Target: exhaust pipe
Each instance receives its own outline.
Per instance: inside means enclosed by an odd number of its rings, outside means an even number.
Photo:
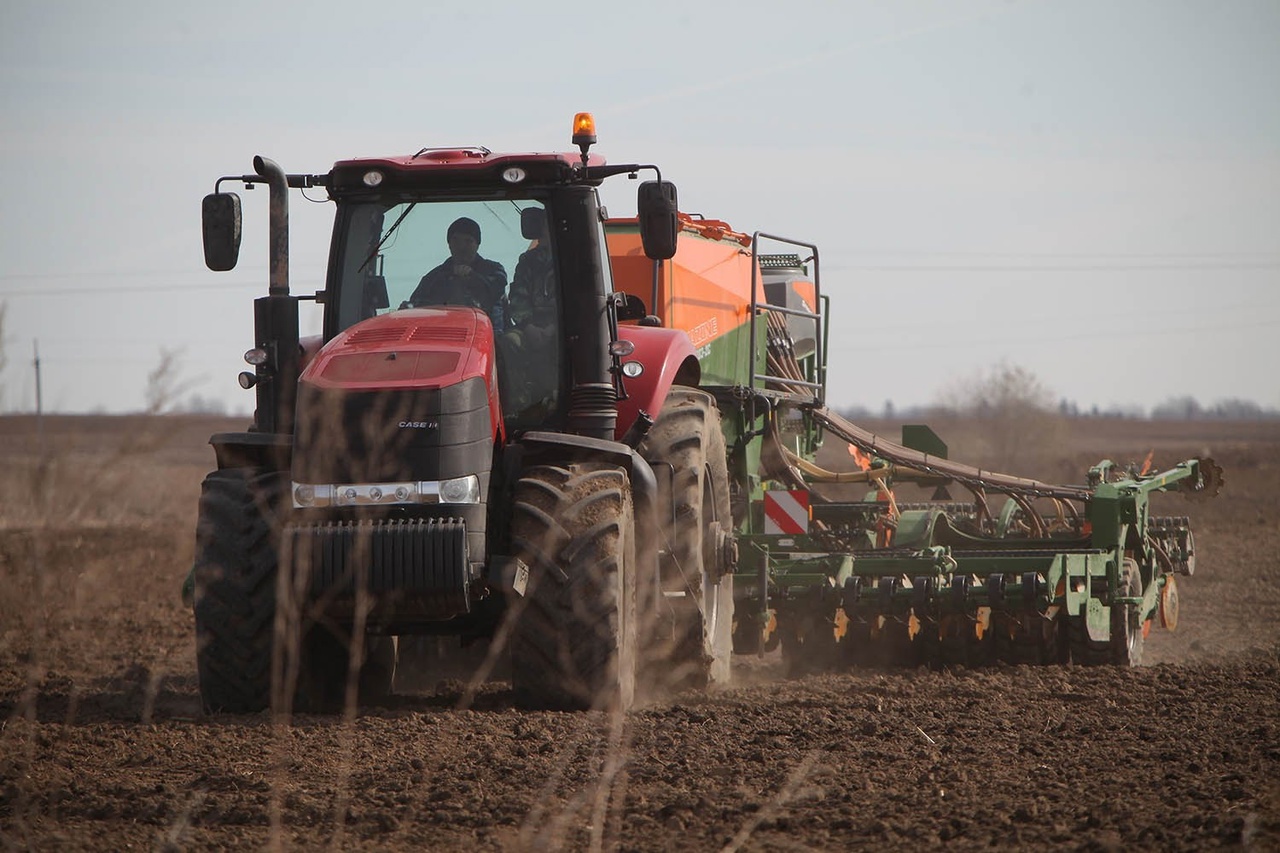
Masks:
[[[294,410],[300,363],[297,299],[289,295],[288,179],[282,169],[272,160],[256,155],[253,161],[255,171],[269,187],[269,295],[255,299],[255,345],[268,353],[268,371],[260,371],[257,392],[256,432],[292,434],[295,417]]]

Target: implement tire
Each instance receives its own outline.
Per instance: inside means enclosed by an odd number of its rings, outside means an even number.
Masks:
[[[1113,605],[1111,609],[1111,640],[1110,651],[1111,663],[1120,666],[1139,666],[1142,661],[1144,646],[1143,620],[1140,607],[1131,605],[1117,606]],[[1135,560],[1127,558],[1123,561],[1118,587],[1119,596],[1140,598],[1143,594],[1141,573]]]
[[[512,686],[519,702],[527,707],[573,710],[627,710],[634,700],[636,639],[635,610],[636,581],[635,528],[629,480],[623,469],[605,464],[579,463],[560,466],[536,466],[525,471],[515,487],[511,533],[513,547],[530,571],[524,597],[513,606],[511,644]]]
[[[1144,646],[1143,624],[1137,607],[1113,604],[1110,608],[1110,638],[1105,641],[1095,641],[1089,637],[1084,615],[1068,619],[1071,661],[1077,665],[1093,666],[1102,665],[1137,666],[1141,664]],[[1117,584],[1117,594],[1126,597],[1138,597],[1142,595],[1141,575],[1137,563],[1127,556],[1123,562]]]
[[[646,662],[660,678],[658,686],[669,689],[700,688],[730,682],[733,644],[734,601],[733,576],[724,571],[724,539],[733,533],[726,454],[719,413],[713,396],[689,387],[675,387],[669,392],[656,422],[637,450],[653,468],[658,484],[659,546],[664,554],[661,569],[664,589],[671,589],[673,580],[680,579],[684,597],[664,597],[659,603],[658,634],[652,647],[646,647]]]
[[[246,713],[263,710],[271,705],[273,639],[275,626],[279,528],[278,511],[285,489],[285,478],[277,473],[263,473],[254,468],[214,470],[204,480],[199,508],[193,569],[198,681],[203,707],[207,713],[223,712]]]

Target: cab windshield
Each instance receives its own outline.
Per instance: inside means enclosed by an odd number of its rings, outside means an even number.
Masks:
[[[539,200],[523,199],[366,203],[349,205],[338,229],[341,249],[335,333],[369,317],[409,308],[440,305],[464,305],[484,311],[493,325],[497,352],[500,396],[509,427],[534,426],[557,409],[562,359],[559,329],[560,317],[555,256],[546,225],[546,210]]]

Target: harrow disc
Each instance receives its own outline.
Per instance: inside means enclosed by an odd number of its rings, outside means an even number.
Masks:
[[[889,668],[912,667],[919,663],[918,650],[913,638],[913,626],[911,620],[894,617],[884,617],[874,638],[872,658],[873,664]]]
[[[878,617],[873,617],[869,620],[858,618],[848,620],[843,637],[839,640],[840,658],[844,665],[854,667],[872,666],[875,662],[876,646],[875,636],[878,632]]]
[[[838,651],[835,614],[828,614],[824,612],[805,612],[790,620],[780,632],[783,657],[789,676],[794,677],[829,670],[836,664]]]
[[[1061,620],[1051,615],[1031,612],[992,614],[994,653],[999,659],[1012,664],[1044,665],[1064,662],[1064,647],[1061,635]]]
[[[943,617],[940,623],[940,639],[936,664],[944,666],[961,665],[968,667],[977,667],[989,664],[992,658],[992,635],[988,629],[986,608],[980,608],[975,617],[965,614],[951,614]]]
[[[1175,576],[1167,575],[1161,588],[1159,600],[1159,614],[1162,627],[1168,630],[1175,630],[1178,622],[1179,608],[1179,595]]]

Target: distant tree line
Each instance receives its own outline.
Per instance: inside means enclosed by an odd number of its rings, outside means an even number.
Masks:
[[[1202,420],[1255,421],[1280,419],[1280,409],[1264,407],[1252,401],[1234,398],[1220,401],[1205,407],[1192,397],[1173,397],[1155,406],[1149,412],[1140,406],[1079,407],[1074,401],[1060,400],[1055,413],[1064,418],[1193,421]],[[940,414],[957,414],[972,415],[971,411],[957,411],[949,407],[935,404],[931,405],[897,406],[887,399],[880,409],[857,405],[841,407],[839,413],[852,420],[879,418],[890,420],[921,419]]]
[[[1029,421],[1056,414],[1062,418],[1087,418],[1171,420],[1263,420],[1280,419],[1280,409],[1264,407],[1253,401],[1239,398],[1228,398],[1206,406],[1190,395],[1171,397],[1153,407],[1149,412],[1140,406],[1081,407],[1074,401],[1063,398],[1054,403],[1052,394],[1031,371],[1001,362],[975,378],[959,382],[935,404],[899,407],[891,400],[886,400],[880,410],[858,405],[841,408],[841,413],[853,420],[882,417],[887,420],[925,418],[930,416],[955,415],[990,421],[1001,421],[1015,425],[1030,426]]]

